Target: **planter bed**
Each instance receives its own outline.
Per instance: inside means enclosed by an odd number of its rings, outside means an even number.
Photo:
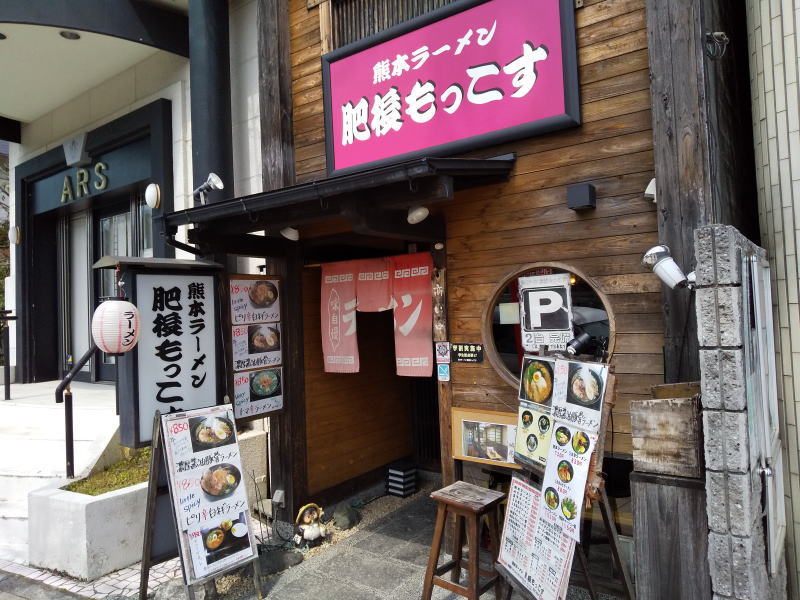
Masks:
[[[60,489],[63,483],[30,492],[28,497],[29,525],[29,562],[33,566],[65,573],[74,578],[85,580],[92,580],[140,561],[144,529],[147,482],[141,483],[95,496],[76,493]]]

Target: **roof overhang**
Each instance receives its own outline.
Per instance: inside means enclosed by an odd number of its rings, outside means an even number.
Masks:
[[[394,240],[406,242],[433,242],[444,238],[444,223],[440,217],[433,216],[417,224],[409,224],[406,219],[408,207],[423,204],[428,205],[453,199],[454,191],[506,181],[517,158],[513,153],[488,159],[464,158],[423,158],[357,173],[353,173],[228,200],[175,212],[165,216],[166,230],[174,232],[179,226],[194,225],[199,227],[190,232],[190,241],[234,253],[255,255],[282,254],[288,245],[295,244],[275,235],[284,227],[295,227],[332,219],[344,219],[352,224],[352,235],[348,235],[348,245],[374,245],[375,240]],[[241,234],[267,231],[267,237]],[[309,246],[318,245],[321,241],[303,240]]]

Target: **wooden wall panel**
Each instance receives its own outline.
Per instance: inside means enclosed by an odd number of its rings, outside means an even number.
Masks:
[[[459,192],[452,202],[435,208],[447,221],[448,311],[453,342],[480,341],[480,318],[497,282],[510,272],[529,262],[564,261],[587,273],[608,297],[617,321],[617,346],[612,362],[618,374],[619,394],[607,436],[607,449],[623,457],[631,453],[629,400],[649,397],[649,385],[663,382],[663,322],[659,281],[639,266],[640,253],[659,241],[655,205],[643,198],[643,191],[654,174],[650,85],[644,0],[587,0],[576,12],[582,127],[479,150],[467,156],[488,157],[514,151],[518,157],[510,182]],[[325,155],[318,55],[313,50],[319,47],[317,9],[299,10],[306,0],[291,0],[294,121],[298,182],[325,178]],[[453,405],[515,412],[515,391],[486,363],[479,365],[452,365]],[[597,209],[579,214],[566,208],[566,185],[580,182],[591,182],[597,190]]]
[[[303,274],[303,308],[306,350],[304,354],[308,483],[309,495],[349,480],[412,453],[411,410],[408,381],[395,375],[392,313],[358,313],[358,328],[361,372],[357,374],[324,374],[320,332],[320,269],[307,267]]]

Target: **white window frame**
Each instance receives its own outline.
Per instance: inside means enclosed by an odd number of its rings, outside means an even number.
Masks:
[[[784,500],[783,471],[779,416],[770,273],[768,262],[754,255],[749,255],[742,258],[742,300],[743,336],[748,422],[751,464],[761,477],[764,490],[767,552],[770,574],[775,575],[780,564],[786,532],[786,520]]]

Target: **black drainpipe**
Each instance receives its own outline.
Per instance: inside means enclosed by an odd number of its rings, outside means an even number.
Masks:
[[[210,171],[222,178],[225,188],[221,191],[213,191],[208,194],[208,202],[214,202],[234,196],[232,141],[228,2],[219,0],[189,0],[189,29],[190,71],[193,190],[205,182]]]

